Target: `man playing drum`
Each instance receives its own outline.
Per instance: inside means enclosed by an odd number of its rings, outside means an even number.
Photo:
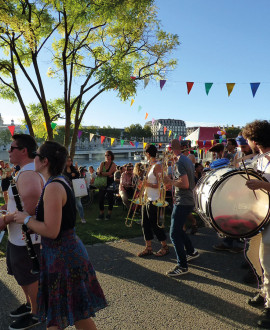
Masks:
[[[261,155],[257,161],[257,172],[268,181],[254,180],[247,180],[246,184],[249,189],[254,190],[262,189],[269,192],[270,190],[270,122],[265,120],[262,121],[256,120],[250,123],[245,126],[242,133],[243,137],[247,139],[249,146],[254,150],[257,146]],[[270,329],[270,257],[270,227],[268,224],[262,232],[262,239],[260,247],[260,261],[264,272],[263,279],[263,286],[262,291],[265,296],[265,308],[262,315],[257,324],[261,327]]]

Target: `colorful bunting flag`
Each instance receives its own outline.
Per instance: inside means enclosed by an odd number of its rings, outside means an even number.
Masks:
[[[147,144],[145,141],[143,144],[143,145],[144,150]]]
[[[111,138],[111,144],[112,146],[115,140],[115,138]]]
[[[222,139],[219,139],[219,143],[222,143]]]
[[[90,134],[89,138],[90,142],[91,142],[95,134],[91,133]]]
[[[170,131],[169,129],[169,138],[172,133],[171,129]]]
[[[204,139],[203,144],[204,147],[206,143],[206,142]]]
[[[101,143],[102,145],[106,137],[105,136],[101,136]]]
[[[79,140],[82,134],[82,131],[80,130],[78,130],[78,136]]]
[[[162,146],[162,143],[159,143],[159,150]]]
[[[142,108],[142,106],[139,106],[138,108],[138,112],[140,112]]]
[[[255,95],[259,86],[260,86],[260,83],[250,83],[251,88],[253,96],[254,98],[255,96]]]
[[[147,77],[145,78],[144,79],[144,88],[146,88],[150,80],[150,79],[151,78]]]
[[[51,126],[51,127],[54,131],[55,127],[56,129],[57,123],[53,123],[52,121]]]
[[[146,113],[145,116],[145,121],[147,119],[148,115],[148,113]]]
[[[131,79],[134,80],[137,78],[134,76],[130,76]]]
[[[183,136],[179,136],[179,141],[181,141],[182,137]]]
[[[136,141],[135,143],[135,147],[138,148],[139,144],[140,143]]]
[[[166,82],[166,80],[160,80],[160,87],[161,91],[164,86]]]
[[[153,119],[152,117],[152,125],[154,125],[155,121],[154,117]]]
[[[129,141],[130,145],[132,145],[134,148],[134,144],[131,140],[130,143]]]
[[[229,97],[234,88],[235,84],[236,83],[226,83],[228,93],[228,97]]]
[[[214,141],[215,140],[211,140],[211,144],[213,145]]]
[[[163,128],[164,134],[165,134],[167,130],[167,127],[164,126],[164,130]]]
[[[194,84],[194,82],[186,82],[187,86],[187,90],[188,94],[189,94]]]
[[[174,133],[174,140],[176,138],[177,134],[178,133]]]
[[[8,128],[12,136],[14,135],[15,127],[14,125],[10,125],[12,126],[8,126]]]
[[[121,140],[121,146],[122,148],[124,144],[124,140]]]
[[[134,102],[134,99],[131,99],[131,103],[130,106],[132,106]]]
[[[162,125],[163,124],[159,123],[158,128],[159,131],[160,129]]]
[[[45,121],[43,124],[46,131],[47,127]]]
[[[211,88],[213,84],[214,83],[205,83],[205,90],[207,95],[208,95]]]

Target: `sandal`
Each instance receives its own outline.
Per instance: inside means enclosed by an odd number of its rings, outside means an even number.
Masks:
[[[169,252],[169,248],[168,245],[164,245],[166,246],[162,246],[161,248],[156,254],[157,257],[162,257],[168,254],[169,254],[170,250]]]
[[[151,255],[153,255],[153,252],[151,247],[149,248],[150,247],[146,247],[146,248],[136,256],[141,257],[143,257]]]

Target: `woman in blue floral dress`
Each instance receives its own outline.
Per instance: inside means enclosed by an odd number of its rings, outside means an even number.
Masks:
[[[95,316],[95,312],[107,306],[103,292],[99,284],[94,270],[89,260],[85,247],[75,233],[74,229],[76,217],[76,211],[75,198],[70,187],[65,179],[61,174],[65,165],[68,154],[66,148],[55,142],[46,141],[39,149],[35,156],[35,169],[42,174],[47,181],[45,185],[36,210],[36,216],[30,216],[25,212],[16,212],[15,221],[22,224],[26,224],[28,228],[42,236],[41,265],[38,299],[38,316],[41,322],[46,320],[48,329],[62,329],[75,324],[76,328],[85,330],[96,329],[95,324],[91,317]]]

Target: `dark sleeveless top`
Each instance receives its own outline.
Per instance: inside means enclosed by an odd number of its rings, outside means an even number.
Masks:
[[[114,183],[114,176],[113,174],[110,178],[108,175],[107,180],[107,187],[108,187],[112,184]],[[109,167],[106,171],[107,172],[109,172],[111,167],[113,164],[113,163],[112,161]],[[104,163],[103,161],[103,166],[105,166]]]
[[[76,206],[75,199],[74,195],[72,191],[69,187],[67,183],[65,183],[61,180],[56,179],[51,182],[57,182],[61,184],[65,189],[67,195],[67,199],[66,203],[63,207],[62,210],[62,214],[61,225],[59,234],[57,238],[61,237],[61,233],[67,230],[71,229],[75,227],[76,217]],[[41,195],[40,200],[37,206],[36,213],[36,217],[38,221],[44,222],[44,206],[43,197],[44,193],[44,189]]]

